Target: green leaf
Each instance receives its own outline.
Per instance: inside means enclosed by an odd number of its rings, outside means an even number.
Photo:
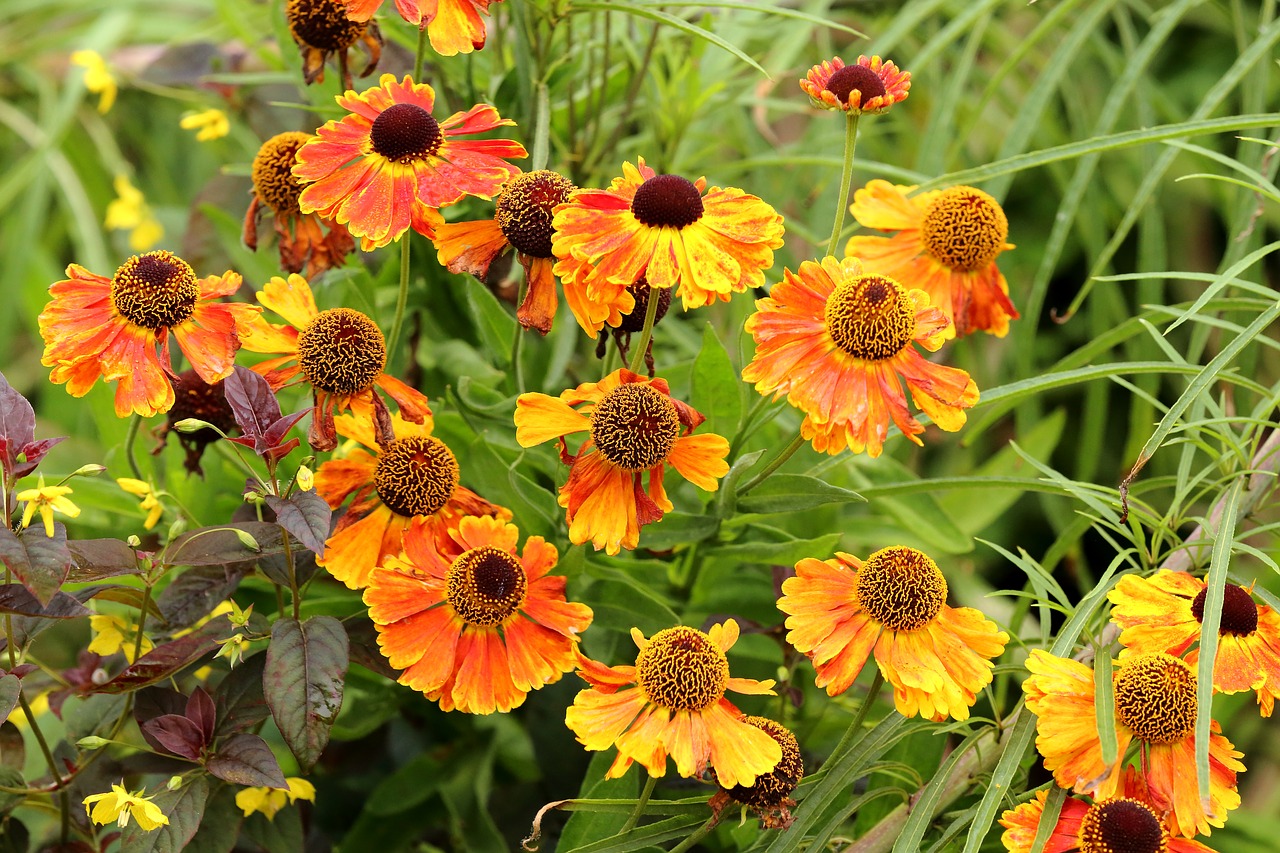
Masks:
[[[855,491],[830,484],[819,478],[806,475],[775,473],[738,501],[738,511],[752,513],[769,513],[790,512],[810,509],[828,504],[861,501],[867,500]]]
[[[1197,676],[1197,712],[1195,734],[1195,755],[1200,798],[1205,802],[1209,802],[1211,782],[1209,752],[1211,738],[1212,706],[1214,671],[1228,565],[1231,557],[1235,529],[1238,519],[1242,479],[1236,479],[1227,492],[1218,528],[1215,532],[1209,569],[1206,579],[1206,591],[1201,622]]]
[[[516,327],[516,321],[506,308],[489,289],[472,276],[460,276],[456,278],[463,283],[466,305],[476,329],[483,351],[490,354],[490,360],[509,365],[511,344]]]
[[[704,414],[707,420],[698,430],[725,436],[732,436],[737,428],[742,412],[741,382],[729,356],[711,324],[705,323],[701,348],[694,362],[692,374],[692,403],[696,409]]]
[[[1031,853],[1041,853],[1056,828],[1061,809],[1067,798],[1068,790],[1054,785],[1049,790],[1039,822],[1036,835],[1033,842]]]
[[[151,831],[143,830],[134,820],[124,829],[121,839],[121,849],[134,853],[180,853],[196,833],[202,821],[209,794],[209,784],[202,775],[189,780],[176,791],[163,791],[155,797],[154,802],[168,817],[169,823]]]
[[[728,52],[768,77],[768,72],[753,59],[734,45],[711,32],[694,25],[680,18],[655,8],[642,6],[616,0],[608,2],[586,2],[575,0],[572,7],[574,11],[619,11],[661,22],[702,39]]]
[[[0,678],[0,719],[7,719],[17,705],[21,692],[21,680],[13,674],[6,674]]]
[[[20,769],[6,765],[0,765],[0,785],[15,788],[23,788],[26,784],[24,776]],[[0,792],[0,814],[7,813],[25,801],[25,796],[20,794]]]
[[[240,809],[234,802],[235,789],[227,785],[218,785],[206,801],[205,812],[198,831],[186,846],[185,853],[231,853],[236,843],[244,817]]]
[[[666,551],[681,545],[686,545],[705,540],[716,533],[720,521],[716,517],[676,512],[665,513],[660,521],[645,526],[641,532],[639,547],[653,551]]]
[[[1103,762],[1109,768],[1113,767],[1117,759],[1118,744],[1115,723],[1115,710],[1112,675],[1112,663],[1110,646],[1096,649],[1094,660],[1095,715]]]
[[[900,831],[892,853],[918,853],[922,848],[921,843],[941,804],[941,799],[950,776],[959,760],[970,750],[976,748],[990,749],[994,747],[994,733],[989,729],[971,734],[951,752],[912,804],[909,817]],[[984,746],[979,747],[979,740],[987,741]]]
[[[806,558],[826,559],[832,555],[841,538],[842,533],[832,533],[810,539],[798,539],[782,542],[770,542],[750,541],[718,546],[710,549],[706,553],[707,557],[735,559],[745,563],[777,564],[790,565]]]
[[[567,848],[562,843],[558,849],[565,849],[572,853],[631,853],[642,850],[649,851],[656,845],[669,841],[686,837],[707,820],[705,815],[699,814],[694,816],[680,815],[637,827],[625,835],[615,835],[579,847]],[[621,816],[625,820],[625,815]]]
[[[517,524],[523,532],[534,533],[549,537],[553,536],[557,529],[560,512],[554,493],[540,486],[521,471],[519,463],[505,460],[486,435],[482,434],[469,445],[469,457],[463,473],[466,482],[473,484],[479,494],[511,508]]]
[[[264,694],[278,728],[305,773],[319,758],[329,740],[330,729],[342,706],[344,680],[349,661],[348,639],[341,622],[331,616],[316,616],[301,622],[294,619],[281,619],[274,624],[264,669]]]
[[[628,816],[625,812],[590,811],[585,809],[572,812],[560,835],[558,847],[565,850],[571,850],[599,840],[615,837],[626,821]],[[638,785],[639,773],[628,773],[617,779],[606,779],[605,774],[615,758],[612,750],[594,753],[582,782],[578,797],[586,799],[612,799],[635,798],[639,793]]]

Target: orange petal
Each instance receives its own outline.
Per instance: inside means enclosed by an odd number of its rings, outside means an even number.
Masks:
[[[538,393],[525,393],[518,396],[515,416],[516,440],[523,447],[531,447],[555,438],[590,429],[590,419],[577,412],[562,400]]]
[[[677,439],[666,460],[685,478],[706,491],[717,491],[719,479],[728,472],[729,466],[725,460],[729,452],[729,442],[720,435],[709,434],[689,435]]]

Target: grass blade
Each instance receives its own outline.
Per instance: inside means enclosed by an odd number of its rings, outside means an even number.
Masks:
[[[1218,529],[1215,534],[1209,570],[1206,580],[1207,590],[1201,624],[1197,678],[1197,712],[1195,734],[1196,764],[1200,798],[1208,806],[1210,791],[1209,747],[1210,743],[1214,667],[1219,636],[1219,630],[1226,578],[1238,516],[1242,480],[1237,479],[1229,489]]]

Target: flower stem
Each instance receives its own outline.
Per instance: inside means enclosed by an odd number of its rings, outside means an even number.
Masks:
[[[789,445],[782,450],[761,472],[739,488],[738,493],[740,497],[756,487],[785,463],[806,441],[802,434],[798,433]]]
[[[634,810],[618,833],[620,835],[624,835],[635,827],[640,817],[643,813],[653,791],[656,785],[657,778],[653,776],[648,776],[647,781],[638,799]]]
[[[416,49],[413,80],[420,83],[423,71],[428,33],[428,30],[424,23],[420,28]]]
[[[852,179],[853,164],[860,113],[851,112],[846,114],[846,130],[845,134],[843,168],[837,207],[832,233],[826,251],[826,256],[835,256],[843,227],[848,204],[848,196]]]
[[[510,358],[512,374],[517,395],[524,393],[525,389],[525,384],[521,360],[522,343],[526,330],[519,320],[518,314],[514,329]],[[522,305],[528,292],[529,284],[527,278],[522,278],[518,287],[517,296],[517,306]]]
[[[651,287],[647,304],[643,329],[639,341],[632,351],[629,368],[634,373],[639,373],[644,362],[645,354],[652,336],[659,301],[658,295],[653,292]]]
[[[135,479],[142,480],[143,478],[140,468],[134,455],[134,447],[141,423],[141,415],[134,413],[131,418],[125,440],[124,449],[127,462]]]
[[[873,680],[868,689],[867,695],[855,714],[854,718],[828,759],[829,762],[834,759],[844,751],[861,730],[871,706],[884,683],[883,675],[877,667]]]
[[[717,821],[714,815],[692,834],[675,847],[670,850],[669,853],[684,853],[692,848],[712,831]]]
[[[144,628],[147,615],[151,600],[151,586],[149,581],[144,586],[143,595],[143,599],[140,611],[134,648],[133,659],[135,663],[141,655],[144,638]]]
[[[401,250],[399,288],[393,322],[388,340],[388,360],[394,357],[397,350],[407,304],[408,291],[410,272],[410,235],[407,231],[401,238]]]

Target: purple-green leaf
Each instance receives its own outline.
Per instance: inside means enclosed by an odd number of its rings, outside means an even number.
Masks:
[[[216,729],[218,735],[231,734],[251,728],[267,718],[271,714],[263,692],[263,675],[266,654],[257,654],[246,659],[234,669],[219,683],[214,692],[215,704],[219,710]]]
[[[265,741],[257,735],[249,733],[239,733],[227,739],[205,765],[207,770],[219,779],[238,785],[258,787],[287,788],[288,784],[274,755]]]
[[[288,500],[275,496],[266,496],[265,501],[275,514],[278,523],[296,538],[306,548],[318,555],[324,553],[325,541],[329,535],[332,512],[327,502],[313,491],[297,491]]]
[[[92,611],[87,608],[75,597],[66,593],[58,592],[47,602],[42,603],[24,585],[15,583],[0,585],[0,613],[9,613],[17,615],[50,619],[67,619],[92,615]]]
[[[29,401],[9,385],[7,379],[0,372],[0,465],[4,470],[4,478],[11,483],[35,470],[38,464],[51,448],[65,439],[64,437],[34,441],[35,419],[34,410]]]
[[[47,604],[65,581],[73,562],[68,547],[65,527],[60,523],[54,523],[54,537],[46,537],[43,525],[29,527],[16,536],[6,527],[0,526],[0,559],[13,573],[43,604]]]
[[[196,723],[184,716],[173,714],[165,714],[143,722],[139,728],[161,745],[163,749],[173,754],[193,761],[199,758],[206,744],[202,732]]]
[[[212,611],[217,605],[231,596],[245,575],[252,571],[252,562],[196,566],[188,569],[173,580],[158,597],[158,605],[165,621],[171,626],[187,627]]]
[[[229,626],[224,618],[217,618],[197,631],[156,647],[113,678],[96,688],[93,692],[102,693],[120,693],[132,691],[144,686],[154,684],[179,672],[220,646],[220,639],[229,633]]]
[[[21,680],[13,674],[6,674],[0,678],[0,719],[6,719],[18,704],[21,688]]]
[[[122,575],[133,575],[139,573],[136,552],[125,542],[115,539],[92,539],[67,542],[67,546],[72,558],[72,567],[66,579],[71,582],[87,582]]]
[[[223,565],[256,560],[263,555],[283,552],[282,531],[278,524],[267,522],[239,522],[232,524],[201,528],[185,533],[174,540],[159,556],[165,566],[186,565]],[[257,545],[256,550],[240,538],[244,533]]]
[[[347,635],[340,621],[330,616],[316,616],[302,622],[292,619],[281,619],[275,623],[267,651],[263,682],[266,699],[277,725],[304,772],[309,771],[319,758],[329,740],[331,728],[342,706],[344,681],[349,661],[349,647]]]

